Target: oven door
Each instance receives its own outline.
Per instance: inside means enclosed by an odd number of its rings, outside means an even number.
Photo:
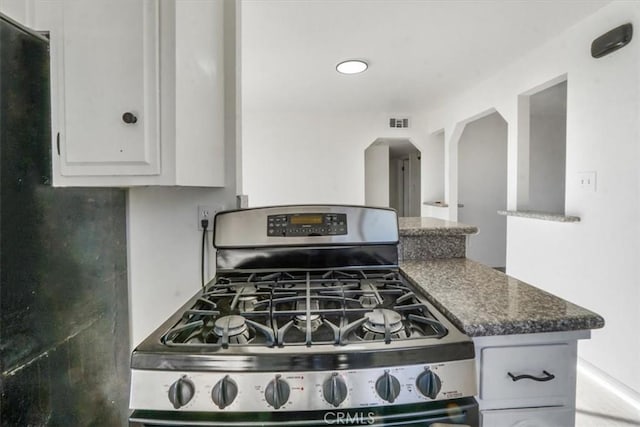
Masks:
[[[286,426],[324,427],[333,425],[340,426],[417,426],[443,427],[449,425],[479,427],[479,415],[477,402],[471,398],[444,401],[417,404],[342,410],[287,412],[244,413],[211,413],[176,411],[134,411],[130,418],[130,427],[173,426],[263,426],[267,427]]]

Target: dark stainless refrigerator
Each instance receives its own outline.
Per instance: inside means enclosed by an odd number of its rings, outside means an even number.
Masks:
[[[121,425],[127,418],[129,336],[127,292],[125,189],[55,188],[51,186],[51,156],[57,154],[52,148],[50,111],[49,44],[46,37],[21,26],[0,14],[0,352],[0,425]]]

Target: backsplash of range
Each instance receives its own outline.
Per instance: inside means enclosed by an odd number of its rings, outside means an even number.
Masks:
[[[130,424],[231,425],[278,425],[377,424],[413,425],[433,422],[478,425],[478,407],[472,396],[476,394],[474,350],[471,340],[455,328],[399,271],[397,256],[398,230],[395,210],[354,206],[306,205],[261,208],[219,213],[215,219],[216,277],[133,351]]]

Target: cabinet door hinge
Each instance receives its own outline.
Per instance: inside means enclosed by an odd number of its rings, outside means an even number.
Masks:
[[[57,153],[59,157],[60,155],[60,134],[58,131],[56,138],[56,143]]]

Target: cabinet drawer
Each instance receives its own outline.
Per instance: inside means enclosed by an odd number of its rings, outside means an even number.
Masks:
[[[572,358],[570,346],[566,344],[517,346],[509,347],[488,347],[481,349],[482,369],[480,383],[480,399],[495,402],[483,407],[515,407],[520,406],[516,401],[525,401],[529,403],[525,406],[557,406],[565,404],[570,390],[569,384]],[[508,405],[511,400],[514,404]]]
[[[574,413],[572,409],[561,407],[548,407],[544,408],[525,409],[509,410],[490,410],[481,412],[482,427],[573,427],[574,423]]]

